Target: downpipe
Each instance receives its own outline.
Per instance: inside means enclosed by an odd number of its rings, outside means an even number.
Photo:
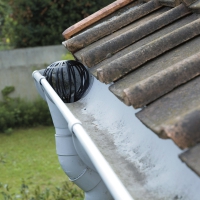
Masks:
[[[91,170],[91,172],[96,172],[100,178],[99,183],[96,177],[95,185],[93,183],[93,189],[85,192],[85,200],[112,200],[113,198],[116,200],[133,200],[129,193],[100,152],[87,133],[82,126],[80,121],[77,119],[75,117],[64,103],[59,97],[47,81],[45,77],[40,74],[39,71],[34,71],[32,75],[36,83],[36,87],[44,100],[46,100],[49,105],[50,112],[52,113],[52,117],[56,131],[56,135],[61,136],[59,140],[56,136],[56,144],[58,140],[58,144],[55,145],[58,152],[62,167],[70,177],[74,170],[73,161],[70,159],[66,161],[71,163],[65,163],[65,160],[60,158],[76,156],[81,159],[75,159],[77,162],[79,167],[84,166],[71,178],[76,184],[80,184],[78,187],[85,188],[84,184],[87,184],[88,181],[93,181],[88,174],[88,179],[82,179],[83,183],[77,181],[86,173],[87,170]],[[77,141],[82,145],[80,145],[75,142],[75,145],[69,142],[76,149],[69,153],[68,149],[73,150],[66,145],[67,142],[62,143],[62,138],[67,138],[71,141]],[[79,154],[79,150],[83,149],[85,151]],[[64,151],[64,147],[67,148]],[[66,169],[64,165],[67,165]],[[74,139],[70,139],[69,139],[70,137]]]
[[[57,107],[53,102],[47,93],[45,93],[41,85],[35,80],[36,88],[43,99],[47,102],[51,115],[55,129],[56,135],[55,133],[56,150],[60,164],[63,170],[69,178],[69,180],[73,182],[85,192],[85,200],[114,200],[106,186],[97,172],[94,166],[90,160],[88,156],[84,156],[80,157],[76,149],[80,149],[84,151],[80,143],[78,143],[76,138],[74,134],[72,134],[68,127],[70,125],[66,121],[61,113]],[[86,153],[83,154],[86,155]]]

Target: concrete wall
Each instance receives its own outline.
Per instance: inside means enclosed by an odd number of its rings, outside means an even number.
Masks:
[[[15,91],[9,96],[14,97],[18,97],[25,98],[28,100],[33,100],[38,97],[38,93],[36,92],[33,79],[31,75],[34,70],[39,69],[45,68],[51,63],[62,59],[62,55],[66,54],[67,50],[61,45],[57,45],[55,46],[50,46],[40,47],[28,48],[18,49],[14,50],[0,51],[0,91],[7,86],[15,86]],[[3,98],[0,92],[0,100]]]

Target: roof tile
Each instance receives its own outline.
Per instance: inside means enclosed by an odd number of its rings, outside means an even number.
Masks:
[[[195,12],[200,13],[200,0],[199,0],[195,2],[189,6],[190,9]]]
[[[200,176],[200,159],[199,155],[200,149],[200,144],[199,144],[194,147],[183,153],[179,156],[183,162],[184,162],[195,172]]]
[[[127,105],[143,109],[135,115],[143,122],[143,123],[157,134],[160,138],[170,138],[182,149],[195,146],[195,152],[199,152],[199,147],[194,145],[200,142],[200,108],[199,104],[200,98],[200,28],[200,15],[196,13],[200,12],[200,0],[184,0],[181,5],[179,0],[149,0],[145,1],[136,1],[94,23],[91,19],[91,25],[85,29],[81,26],[79,31],[83,31],[64,42],[67,48],[74,54],[75,58],[84,64],[89,67],[89,71],[102,82],[107,83],[113,83],[109,88],[117,97]],[[180,155],[181,159],[185,161],[192,169],[200,175],[198,166],[200,161],[193,161],[191,156],[199,156],[191,150],[191,153]],[[80,23],[84,24],[84,20]]]
[[[139,68],[135,70],[123,78],[119,80],[113,84],[109,87],[110,91],[114,93],[118,98],[128,105],[131,105],[130,100],[125,102],[124,100],[125,96],[124,90],[127,89],[137,87],[137,85],[149,78],[164,70],[167,70],[167,68],[177,64],[177,63],[182,61],[184,59],[182,58],[187,58],[197,53],[198,52],[200,52],[200,48],[199,44],[200,40],[200,36],[198,36],[191,40],[186,43],[184,43],[171,50],[166,52],[161,56],[157,57],[143,65]],[[193,14],[181,20],[177,20],[180,22],[177,24],[171,25],[169,30],[172,28],[177,27],[177,25],[183,25],[187,22],[189,22],[196,19],[196,14]],[[134,102],[133,106],[137,108],[136,104],[138,104],[138,100]],[[163,31],[158,31],[160,32],[156,34],[162,35]],[[93,68],[90,70],[94,73],[96,72],[92,70]],[[148,101],[148,98],[146,98],[146,101]],[[141,44],[141,41],[138,43]],[[165,32],[167,31],[165,28]]]
[[[151,76],[126,89],[124,89],[124,101],[128,101],[129,103],[128,104],[132,105],[136,108],[139,108],[144,106],[148,104],[161,96],[162,96],[172,90],[176,87],[182,84],[199,75],[200,75],[200,52],[198,52],[198,53],[183,60]]]
[[[148,61],[167,51],[196,36],[200,34],[200,19],[198,19],[182,27],[151,42],[117,59],[102,67],[98,69],[97,70],[97,77],[101,82],[108,83],[115,81],[128,73],[133,70],[137,68]]]
[[[104,43],[108,43],[114,38],[138,26],[138,27],[155,17],[156,17],[165,12],[171,9],[167,7],[163,7],[159,9],[158,9],[143,17],[124,27],[109,35],[108,35],[93,43],[88,46],[87,46],[80,50],[75,53],[74,54],[75,57],[82,62],[81,59],[81,55],[88,51],[96,49],[99,46]],[[112,60],[116,59],[115,56],[116,54],[118,58],[119,57],[118,53],[123,55],[129,52],[130,52],[129,45],[128,47],[123,49],[115,54],[113,54],[107,55],[105,62],[109,62]],[[101,65],[105,64],[103,59],[103,61],[99,63]],[[90,68],[96,68],[96,67],[98,64]],[[133,44],[135,45],[137,42]],[[141,40],[137,41],[140,42]]]
[[[173,7],[177,6],[182,2],[179,0],[159,0],[159,2],[163,5]]]
[[[198,0],[182,0],[183,3],[187,6],[188,6],[196,2]]]
[[[184,16],[190,13],[189,9],[183,5],[180,5],[152,19],[148,21],[147,21],[139,26],[133,28],[113,38],[108,42],[107,41],[93,49],[92,49],[81,54],[81,60],[86,66],[90,67],[94,66],[98,63],[106,58],[107,58],[108,54],[113,54],[148,35],[163,27]]]
[[[200,76],[192,80],[169,93],[159,99],[146,107],[136,115],[142,122],[156,133],[159,137],[164,138],[169,138],[173,139],[176,144],[181,148],[186,148],[190,147],[194,145],[200,141],[200,109],[199,105],[200,97],[200,86],[199,82],[200,80]]]
[[[119,16],[115,17],[114,17],[108,21],[92,28],[87,30],[84,32],[68,40],[67,39],[66,46],[70,52],[75,52],[88,45],[113,32],[131,23],[157,9],[161,7],[157,0],[153,0],[140,6],[130,9],[124,13]]]
[[[117,10],[133,1],[134,0],[120,0],[116,1],[93,14],[84,19],[84,21],[81,21],[75,24],[67,29],[63,32],[63,36],[67,39],[68,39],[75,34],[76,34],[81,31],[81,30],[86,28],[92,24],[107,16]]]

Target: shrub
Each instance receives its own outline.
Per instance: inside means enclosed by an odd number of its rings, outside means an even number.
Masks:
[[[23,181],[22,182],[19,193],[17,194],[13,193],[10,191],[10,187],[9,185],[0,183],[0,195],[4,198],[1,200],[14,200],[18,199],[25,200],[83,200],[84,195],[83,192],[75,187],[74,184],[68,182],[64,182],[62,186],[60,187],[55,187],[54,189],[50,189],[46,188],[45,190],[41,190],[40,186],[36,186],[36,187],[33,191],[29,190],[29,186]]]
[[[10,87],[7,87],[2,90],[3,100],[0,104],[0,132],[4,132],[9,133],[11,132],[12,128],[21,127],[29,127],[39,125],[50,125],[53,123],[52,122],[49,110],[47,104],[44,100],[40,99],[38,99],[33,102],[26,101],[22,99],[18,98],[10,98],[8,95],[15,90],[13,86],[8,86]]]
[[[0,50],[8,49],[11,47],[7,44],[9,43],[9,40],[10,39],[6,38],[6,34],[1,33],[3,32],[6,33],[2,30],[3,28],[1,27],[5,27],[3,26],[7,23],[5,22],[9,20],[7,19],[11,10],[10,9],[9,5],[8,4],[5,0],[0,0]]]
[[[9,7],[8,6],[4,1],[0,0],[0,34],[1,32],[1,28],[4,22],[5,17],[8,12]]]
[[[84,18],[110,3],[115,0],[98,0],[94,1],[88,0],[41,0],[43,1],[35,0],[30,1],[24,0],[8,0],[9,3],[12,9],[12,15],[8,18],[6,18],[6,24],[4,28],[4,32],[11,41],[11,44],[13,44],[17,47],[22,47],[39,46],[59,44],[63,41],[61,34],[65,29]],[[2,1],[8,1],[4,0]]]
[[[62,55],[61,59],[64,60],[75,60],[75,59],[71,53],[69,52],[65,53],[67,54]]]

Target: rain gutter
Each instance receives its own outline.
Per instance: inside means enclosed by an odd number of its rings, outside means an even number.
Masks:
[[[115,200],[133,200],[133,199],[120,180],[110,166],[98,149],[89,136],[82,126],[82,124],[71,112],[68,108],[67,106],[60,98],[47,81],[45,77],[41,75],[39,71],[34,71],[32,75],[34,79],[37,83],[41,85],[42,91],[38,88],[41,92],[39,92],[41,96],[45,99],[45,95],[49,97],[56,106],[68,124],[68,127],[70,131],[78,140],[79,141],[95,167],[98,173],[107,187],[109,191]]]

